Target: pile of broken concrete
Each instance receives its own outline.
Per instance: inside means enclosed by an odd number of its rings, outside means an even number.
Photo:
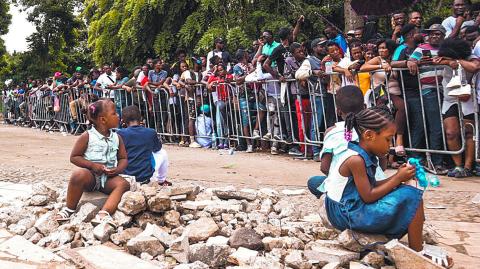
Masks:
[[[438,268],[432,263],[395,240],[385,244],[374,244],[389,241],[384,236],[362,234],[348,230],[341,232],[331,227],[321,214],[304,214],[291,203],[292,196],[303,192],[288,191],[281,192],[268,188],[258,189],[238,189],[234,187],[216,188],[205,188],[190,184],[167,187],[143,185],[136,190],[125,193],[113,217],[118,226],[117,230],[106,223],[94,226],[90,222],[102,205],[91,201],[83,201],[70,221],[60,224],[55,221],[54,216],[65,203],[65,196],[43,184],[35,184],[32,195],[20,202],[0,205],[0,224],[10,232],[54,253],[64,253],[69,250],[101,245],[123,250],[147,262],[154,268],[292,268],[297,269],[322,268]]]

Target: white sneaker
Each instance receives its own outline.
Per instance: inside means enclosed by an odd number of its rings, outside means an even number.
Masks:
[[[467,95],[471,95],[472,93],[472,89],[470,84],[466,84],[466,85],[460,87],[453,90],[450,90],[448,93],[449,96],[456,97]]]
[[[463,85],[461,85],[461,81],[460,76],[456,75],[454,76],[453,76],[446,86],[446,88],[451,89],[459,88]]]
[[[272,137],[271,133],[266,133],[263,137],[263,138],[268,140],[272,138]]]
[[[279,153],[278,154],[278,149],[275,147],[271,147],[271,154],[274,155],[278,155]]]
[[[246,153],[253,153],[253,145],[248,145],[247,148]]]
[[[201,148],[202,146],[195,141],[194,140],[191,144],[190,142],[189,148]]]
[[[259,131],[260,130],[254,130],[253,133],[253,139],[260,139],[261,137]]]

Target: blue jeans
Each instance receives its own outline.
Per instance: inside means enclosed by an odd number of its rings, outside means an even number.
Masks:
[[[219,100],[215,103],[216,107],[216,122],[217,130],[216,130],[219,143],[217,144],[221,144],[226,143],[226,139],[224,139],[224,136],[229,134],[227,123],[226,125],[226,102],[224,101]]]
[[[429,149],[442,150],[442,130],[441,126],[442,122],[438,100],[437,96],[437,92],[434,90],[422,96],[423,98],[423,106],[425,113],[427,136],[428,134]],[[411,97],[406,99],[410,120],[411,144],[412,148],[426,148],[425,143],[425,134],[423,124],[422,107],[420,97],[411,98]],[[441,165],[443,160],[441,155],[437,154],[431,154],[433,165]],[[419,153],[411,153],[415,157],[419,157]]]
[[[318,198],[320,198],[323,193],[320,191],[318,189],[323,182],[324,182],[327,177],[325,176],[313,176],[308,180],[307,185],[310,192]]]
[[[316,141],[320,141],[319,132],[316,130],[320,131],[321,126],[323,121],[323,105],[321,97],[317,96],[315,98],[314,104],[312,101],[312,112],[313,114],[311,119],[310,138],[311,140]],[[320,147],[314,145],[313,150],[313,154],[317,156],[320,152]]]

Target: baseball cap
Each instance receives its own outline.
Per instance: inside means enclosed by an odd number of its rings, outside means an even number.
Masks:
[[[62,73],[57,71],[57,72],[54,73],[54,77],[59,77],[63,74]]]
[[[82,67],[78,66],[75,68],[76,72],[80,72],[82,69]]]
[[[446,29],[440,24],[432,24],[429,28],[425,30],[426,32],[439,31],[444,35],[446,34]]]
[[[320,44],[320,45],[325,43],[327,41],[325,40],[320,39],[322,38],[317,38],[313,40],[312,39],[311,46],[312,48]]]
[[[354,30],[349,30],[347,33],[347,35],[354,35]]]

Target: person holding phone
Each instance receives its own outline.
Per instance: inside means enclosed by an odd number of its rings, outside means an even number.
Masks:
[[[480,18],[473,20],[469,9],[471,4],[470,0],[453,0],[452,7],[453,11],[453,15],[447,18],[442,22],[442,26],[447,30],[445,36],[449,38],[454,38],[459,36],[461,29],[467,26],[473,25],[480,26]]]
[[[411,143],[413,148],[421,148],[425,140],[425,135],[428,139],[430,149],[442,150],[442,130],[441,125],[442,121],[439,106],[439,100],[437,91],[441,86],[443,72],[443,68],[432,66],[433,60],[437,56],[441,43],[445,40],[446,30],[441,24],[434,24],[425,30],[428,34],[428,43],[420,44],[411,55],[409,59],[420,67],[418,71],[421,86],[418,93],[422,95],[427,131],[423,128],[422,105],[420,95],[408,97],[406,101],[409,110],[411,135]],[[441,155],[436,154],[432,154],[432,162],[437,174],[444,175],[449,171],[443,165],[443,159]],[[413,157],[421,158],[420,154],[416,153],[412,153]]]

